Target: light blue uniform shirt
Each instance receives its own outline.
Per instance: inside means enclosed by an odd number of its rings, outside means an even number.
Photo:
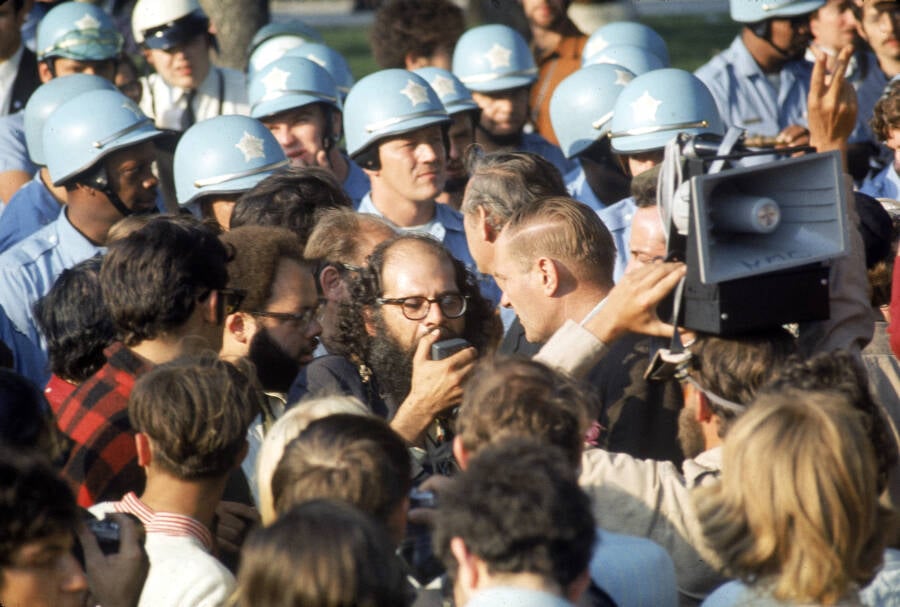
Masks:
[[[18,190],[8,203],[4,219],[0,224],[0,254],[58,218],[62,207],[43,183],[38,172],[33,179]]]
[[[11,349],[15,358],[15,370],[31,380],[41,388],[45,385],[50,375],[47,365],[48,361],[45,340],[38,330],[31,311],[34,303],[48,292],[61,271],[106,250],[93,244],[72,226],[63,211],[56,220],[30,236],[0,256],[0,337]]]
[[[873,177],[867,177],[859,189],[859,191],[875,198],[888,198],[896,200],[900,198],[900,179],[894,167],[892,158],[892,162]]]
[[[566,188],[570,196],[576,200],[590,207],[597,212],[603,210],[606,206],[603,202],[598,199],[591,187],[587,181],[583,168],[579,164],[577,168],[565,175],[564,180]]]
[[[0,173],[8,171],[17,170],[33,174],[40,168],[30,160],[27,150],[24,128],[24,110],[15,113],[0,117]]]
[[[616,257],[614,269],[614,281],[618,282],[623,274],[629,259],[629,245],[631,224],[634,213],[637,208],[633,197],[629,197],[598,211],[598,215],[611,233],[616,249]]]
[[[500,291],[492,277],[479,273],[475,263],[469,251],[463,225],[462,215],[458,212],[445,204],[435,203],[435,220],[428,225],[428,229],[419,231],[428,234],[444,244],[454,257],[463,262],[476,278],[482,295],[495,306],[500,302]],[[383,213],[376,208],[371,199],[371,193],[367,193],[363,198],[357,210],[361,213],[366,213],[384,217]],[[398,228],[407,231],[408,229]]]
[[[706,84],[715,99],[726,128],[737,127],[755,135],[774,136],[791,124],[807,126],[806,108],[811,74],[810,64],[802,60],[787,62],[780,72],[780,85],[777,90],[753,58],[738,34],[729,48],[716,55],[707,63],[696,70],[695,75]]]
[[[577,166],[574,160],[566,159],[562,151],[558,146],[554,145],[537,133],[523,133],[520,145],[518,149],[519,151],[532,153],[541,156],[556,166],[562,175],[566,175]]]
[[[597,538],[589,567],[591,580],[613,599],[619,607],[678,607],[678,592],[674,564],[666,550],[650,539],[614,533],[597,528]]]
[[[543,591],[509,586],[494,586],[477,591],[467,603],[465,607],[574,607],[574,604],[563,598]]]
[[[370,190],[370,181],[368,175],[352,160],[345,155],[345,160],[347,161],[349,168],[348,174],[342,185],[343,190],[351,200],[354,208],[358,208],[361,200]]]

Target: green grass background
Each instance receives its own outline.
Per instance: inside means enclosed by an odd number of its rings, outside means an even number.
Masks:
[[[712,15],[653,17],[640,20],[654,29],[667,41],[673,66],[692,71],[704,63],[716,53],[728,46],[740,28],[724,14]],[[325,28],[319,29],[327,44],[339,51],[347,58],[354,76],[358,79],[377,70],[369,48],[367,28]]]

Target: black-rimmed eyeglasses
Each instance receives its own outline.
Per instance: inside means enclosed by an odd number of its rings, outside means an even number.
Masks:
[[[431,305],[436,303],[445,317],[452,319],[458,318],[466,313],[468,297],[458,293],[447,293],[435,298],[429,298],[422,296],[413,296],[401,298],[376,298],[376,302],[380,305],[399,305],[403,314],[407,319],[415,321],[421,320],[428,316]]]

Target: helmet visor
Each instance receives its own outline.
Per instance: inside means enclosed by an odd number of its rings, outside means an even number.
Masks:
[[[151,49],[168,50],[186,44],[197,36],[208,32],[209,20],[203,13],[194,12],[175,21],[146,31],[144,35],[144,46]]]

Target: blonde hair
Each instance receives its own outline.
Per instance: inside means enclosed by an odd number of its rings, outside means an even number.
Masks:
[[[264,525],[270,525],[276,518],[271,483],[274,472],[283,454],[286,445],[299,435],[309,424],[318,419],[340,413],[364,415],[372,415],[366,406],[355,397],[335,395],[311,399],[303,401],[287,411],[267,432],[260,448],[256,464],[260,514]]]
[[[762,396],[735,422],[725,441],[721,482],[695,490],[695,507],[708,544],[717,551],[729,573],[779,599],[832,606],[855,588],[869,583],[881,564],[888,526],[894,522],[893,513],[878,506],[877,469],[873,448],[860,412],[854,409],[845,396],[835,392],[806,392],[792,388]]]

